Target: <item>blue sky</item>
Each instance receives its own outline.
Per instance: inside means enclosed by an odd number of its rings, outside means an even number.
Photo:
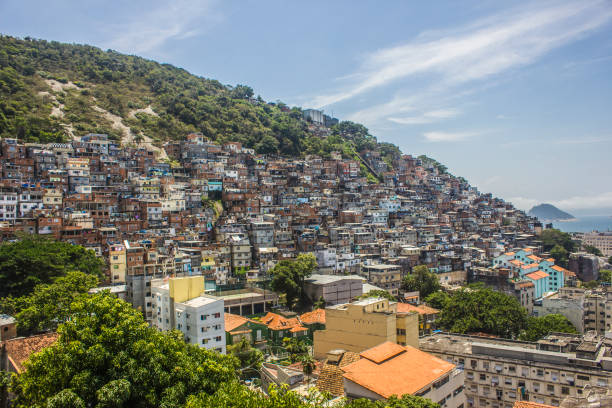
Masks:
[[[379,140],[397,144],[405,153],[430,155],[447,165],[452,173],[465,177],[482,191],[492,192],[524,208],[545,201],[576,213],[612,214],[612,2],[608,0],[511,2],[462,0],[429,2],[383,1],[312,1],[308,2],[183,0],[171,1],[52,1],[3,0],[0,4],[0,33],[68,42],[87,43],[178,65],[198,75],[214,78],[228,84],[247,84],[267,100],[281,100],[291,105],[321,108],[337,117],[364,123]]]

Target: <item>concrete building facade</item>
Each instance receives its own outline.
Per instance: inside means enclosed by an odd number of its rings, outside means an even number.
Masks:
[[[368,298],[351,303],[332,306],[325,309],[326,317],[326,326],[325,330],[314,331],[314,358],[323,359],[329,351],[338,349],[358,353],[387,341],[395,343],[417,347],[418,343],[419,323],[418,313],[397,313],[397,303],[383,298]]]

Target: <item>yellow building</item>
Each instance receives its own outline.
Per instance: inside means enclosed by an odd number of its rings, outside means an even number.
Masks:
[[[119,245],[112,245],[109,249],[110,278],[112,284],[121,283],[125,283],[125,279],[127,267],[126,258],[126,250],[124,245],[117,244]]]
[[[337,305],[326,308],[326,330],[314,331],[314,357],[320,359],[324,358],[329,351],[338,349],[358,353],[387,341],[404,345],[418,347],[419,318],[417,312],[403,313],[397,313],[397,303],[383,298],[368,298],[351,303]]]

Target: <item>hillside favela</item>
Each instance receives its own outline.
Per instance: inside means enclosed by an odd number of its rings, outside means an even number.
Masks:
[[[0,407],[64,408],[107,407],[226,408],[599,408],[612,407],[612,194],[609,167],[612,150],[612,2],[605,0],[526,2],[286,2],[151,1],[94,3],[26,1],[0,3]]]

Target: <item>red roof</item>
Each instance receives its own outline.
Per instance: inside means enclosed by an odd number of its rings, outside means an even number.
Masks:
[[[300,317],[300,321],[304,324],[314,324],[316,323],[325,324],[326,320],[325,321],[326,314],[324,309],[319,308],[307,313],[302,314]]]
[[[24,368],[23,363],[28,360],[32,354],[42,351],[43,349],[52,345],[56,342],[59,336],[57,333],[44,333],[46,334],[36,335],[24,338],[23,337],[7,340],[2,344],[6,347],[7,357],[18,373],[22,372]]]
[[[541,270],[538,270],[538,271],[527,274],[526,277],[536,281],[547,277],[550,275]]]

